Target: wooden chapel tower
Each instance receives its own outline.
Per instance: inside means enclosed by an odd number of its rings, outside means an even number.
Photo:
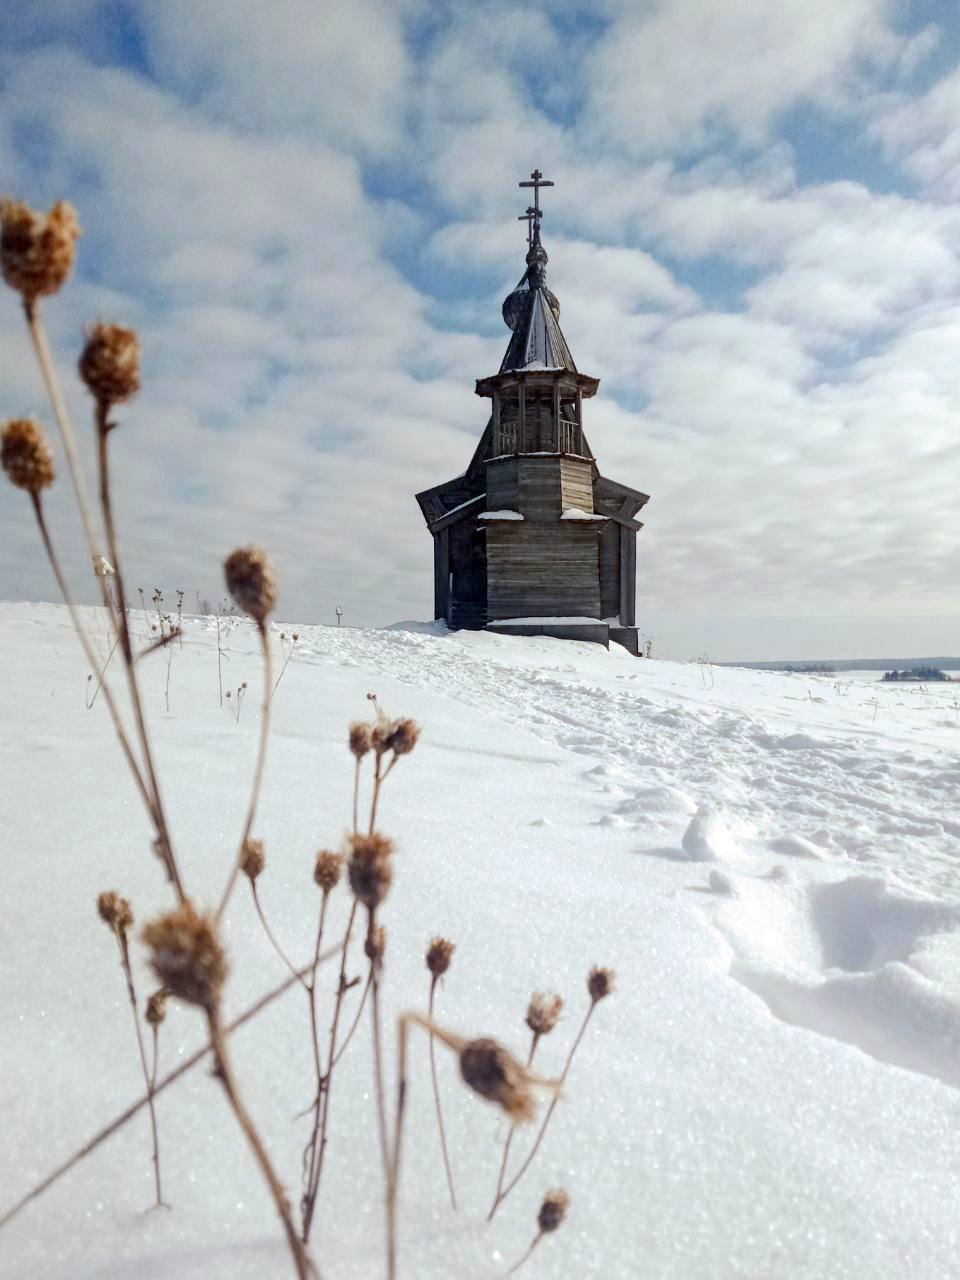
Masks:
[[[606,642],[612,639],[638,653],[635,613],[636,533],[643,526],[634,518],[649,496],[601,475],[583,432],[583,402],[596,394],[600,380],[579,373],[559,326],[559,303],[546,284],[547,255],[541,244],[539,189],[552,185],[537,169],[521,187],[534,187],[534,203],[520,220],[528,221],[527,269],[503,305],[504,321],[513,332],[498,374],[476,381],[476,394],[492,401],[492,414],[465,474],[415,495],[434,540],[435,616],[453,628],[488,629],[511,634],[538,634]]]

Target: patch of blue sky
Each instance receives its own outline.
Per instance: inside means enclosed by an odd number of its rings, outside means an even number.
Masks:
[[[634,384],[628,385],[609,377],[602,379],[603,393],[620,408],[627,412],[640,413],[644,412],[648,409],[651,402],[650,395]]]
[[[916,189],[909,179],[885,159],[881,149],[866,136],[860,121],[832,116],[808,105],[798,105],[786,112],[778,121],[778,134],[792,149],[797,186],[812,186],[842,181],[858,183],[875,193],[913,195]]]
[[[586,100],[587,89],[582,76],[583,58],[606,33],[610,21],[583,6],[559,6],[545,18],[553,28],[556,41],[547,57],[543,50],[519,49],[513,61],[513,68],[530,104],[552,122],[571,129],[576,123]]]
[[[905,35],[916,34],[931,26],[936,28],[937,40],[913,72],[910,87],[914,94],[924,93],[945,75],[954,70],[960,57],[960,7],[955,0],[902,0],[901,4],[893,9],[891,21],[896,29]]]
[[[720,255],[710,255],[694,259],[681,259],[661,251],[656,253],[656,259],[673,277],[676,283],[694,290],[705,305],[711,310],[738,312],[744,309],[744,295],[764,278],[766,269]]]
[[[110,0],[104,7],[103,21],[99,24],[109,36],[114,61],[128,69],[149,77],[152,72],[142,28],[136,6],[123,0]]]

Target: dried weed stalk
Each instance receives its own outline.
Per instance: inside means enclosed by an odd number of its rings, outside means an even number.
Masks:
[[[156,1025],[153,1026],[154,1053],[152,1067],[148,1067],[147,1059],[137,1007],[136,993],[130,960],[128,934],[134,923],[133,913],[129,902],[114,891],[105,891],[98,896],[97,905],[99,915],[111,930],[117,943],[135,1028],[139,1057],[147,1093],[152,1136],[156,1207],[170,1207],[163,1202],[161,1182],[158,1129],[153,1095],[155,1086],[157,1057],[157,1038]]]

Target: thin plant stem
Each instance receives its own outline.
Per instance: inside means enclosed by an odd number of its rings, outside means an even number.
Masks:
[[[371,1006],[371,1017],[373,1040],[374,1074],[381,1152],[385,1179],[389,1181],[391,1163],[390,1159],[386,1120],[386,1108],[383,1075],[383,1058],[381,1036],[381,1020],[380,1016],[378,959],[375,954],[370,960]],[[375,911],[371,908],[369,912],[368,939],[373,939]]]
[[[76,438],[61,389],[47,339],[37,300],[24,299],[23,303],[29,334],[37,361],[56,419],[83,525],[89,553],[93,564],[98,562],[99,550],[90,501],[76,443]]]
[[[309,1164],[305,1180],[308,1190],[312,1185],[314,1168],[316,1163],[320,1127],[324,1081],[319,1044],[316,998],[316,981],[312,980],[305,984],[308,997],[312,1047],[316,1085],[316,1095],[313,1107],[314,1123],[309,1143],[305,1151],[305,1162]],[[329,890],[323,890],[318,922],[315,950],[315,956],[319,956],[329,894]]]
[[[354,835],[358,834],[358,809],[361,763],[361,759],[357,756],[355,764],[355,773],[353,793],[353,831]]]
[[[509,1270],[507,1274],[513,1274],[519,1270],[532,1254],[536,1246],[542,1238],[544,1233],[541,1230],[534,1238],[528,1249],[522,1256]]]
[[[376,755],[374,781],[371,802],[369,834],[373,834],[375,823],[380,792],[381,788],[397,759],[395,754],[386,768],[381,775],[381,764],[382,756],[378,751]]]
[[[242,862],[244,849],[254,822],[265,765],[270,721],[272,663],[265,623],[258,624],[263,660],[263,693],[259,742],[249,804],[239,844],[237,856],[216,915],[217,921],[222,916],[233,889]]]
[[[500,1200],[512,1141],[516,1131],[516,1124],[512,1123],[506,1139],[499,1173],[497,1186],[493,1203],[487,1219],[488,1223],[492,1219]],[[533,1058],[539,1041],[540,1036],[538,1032],[533,1032],[531,1044],[526,1064],[528,1068],[532,1065]]]
[[[499,1206],[521,1179],[536,1155],[560,1096],[558,1091],[551,1100],[531,1150],[515,1175],[499,1195],[489,1215],[488,1221],[492,1218]],[[586,1013],[584,1020],[569,1052],[559,1080],[560,1087],[564,1084],[575,1054],[585,1032],[597,1002],[592,1001]]]
[[[119,636],[115,635],[114,640],[107,657],[97,675],[97,683],[92,697],[86,704],[87,709],[92,709],[104,681],[107,668],[119,643]]]
[[[164,861],[179,902],[185,901],[185,895],[175,857],[163,806],[136,673],[128,622],[124,585],[114,525],[110,485],[108,434],[110,429],[107,406],[98,402],[96,413],[101,508],[109,551],[112,559],[117,600],[116,621],[127,678],[128,690],[144,764],[145,780],[153,801],[153,816]]]
[[[365,983],[359,1006],[349,1029],[334,1057],[331,1066],[335,1066],[346,1050],[360,1021],[371,986],[371,979],[368,973],[367,983]]]
[[[306,1251],[306,1247],[299,1237],[294,1224],[284,1189],[277,1176],[263,1143],[239,1093],[228,1051],[227,1040],[216,1006],[207,1009],[207,1014],[211,1045],[215,1059],[215,1072],[223,1087],[229,1102],[259,1165],[272,1195],[281,1220],[294,1263],[298,1280],[310,1280],[318,1274]]]
[[[128,1107],[25,1195],[0,1218],[0,1229],[80,1162],[121,1129],[142,1109],[149,1104],[151,1097],[157,1096],[203,1060],[212,1049],[212,1043],[207,1043],[164,1077],[154,1088]],[[256,1016],[294,985],[296,979],[291,976],[263,996],[225,1027],[225,1034],[231,1034]],[[319,963],[323,963],[338,953],[339,946],[321,954]],[[311,971],[312,965],[298,971],[301,977]]]
[[[292,640],[289,652],[285,653],[284,660],[280,671],[273,685],[272,694],[275,694],[277,688],[289,664],[294,649],[296,644],[296,640]]]
[[[306,1244],[310,1232],[326,1147],[332,1079],[332,1070],[335,1057],[337,1032],[344,998],[347,989],[346,968],[348,950],[357,911],[357,899],[354,898],[343,940],[340,946],[340,966],[336,999],[330,1033],[327,1070],[322,1091],[322,1115],[319,1140],[313,1172],[313,1178],[303,1202],[303,1225],[302,1238]]]
[[[47,528],[39,493],[30,493],[43,545],[59,588],[88,664],[95,670],[97,666],[97,660],[64,577]],[[103,683],[104,696],[121,748],[138,790],[151,818],[155,822],[154,803],[148,791],[139,766],[134,756],[109,685]]]
[[[153,1092],[156,1058],[156,1037],[154,1041],[154,1073],[148,1066],[147,1059],[137,1007],[136,995],[130,962],[128,942],[126,932],[115,923],[113,927],[120,952],[122,968],[125,976],[127,991],[133,1017],[139,1054],[145,1085],[147,1089],[149,1100],[148,1104],[152,1136],[156,1197],[156,1207],[166,1207],[162,1195],[159,1154],[158,1130]]]
[[[223,702],[222,677],[222,657],[221,634],[221,615],[220,617],[219,607],[216,617],[217,637],[218,659],[218,677],[220,705],[222,708]]]
[[[397,1252],[397,1216],[396,1212],[402,1142],[402,1133],[406,1104],[407,1080],[406,1068],[408,1024],[411,1019],[409,1015],[402,1015],[398,1021],[398,1065],[397,1098],[394,1131],[394,1143],[387,1181],[386,1204],[387,1232],[387,1280],[396,1280]]]
[[[432,1035],[429,1040],[429,1048],[431,1075],[442,1153],[448,1186],[453,1210],[457,1212],[457,1206],[451,1165],[448,1150],[442,1113],[437,1074],[434,1039]],[[435,992],[438,980],[438,975],[432,974],[428,1006],[428,1016],[432,1023],[433,1017]]]
[[[261,924],[268,939],[275,952],[290,972],[297,977],[306,990],[310,989],[306,980],[298,975],[298,972],[278,942],[267,921],[260,902],[255,881],[251,880],[251,891],[256,911]],[[319,954],[319,946],[316,953]]]

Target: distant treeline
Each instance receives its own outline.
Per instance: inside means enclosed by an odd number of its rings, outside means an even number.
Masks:
[[[895,669],[888,671],[883,675],[882,680],[889,682],[953,682],[951,678],[945,674],[943,670],[930,666],[923,665],[899,670]]]
[[[907,670],[918,668],[926,668],[943,671],[960,671],[960,657],[951,656],[916,658],[866,658],[820,661],[795,660],[778,661],[726,662],[714,664],[721,666],[735,666],[749,669],[824,674],[855,670],[874,670],[878,671]]]

